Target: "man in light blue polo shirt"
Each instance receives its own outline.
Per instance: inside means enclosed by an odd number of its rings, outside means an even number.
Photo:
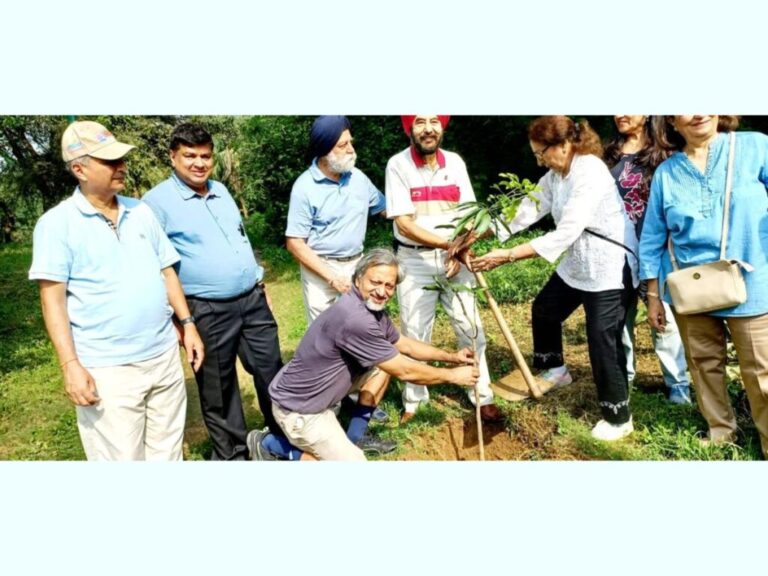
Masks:
[[[196,371],[203,361],[203,347],[173,267],[179,258],[151,211],[136,200],[116,194],[124,189],[126,170],[124,156],[135,147],[121,143],[101,124],[86,121],[71,123],[62,136],[62,156],[79,184],[73,195],[40,217],[34,232],[33,261],[28,277],[39,282],[44,320],[63,372],[66,393],[76,406],[78,427],[88,460],[156,459],[181,460],[186,407],[186,393],[175,333],[171,320],[172,309],[181,320],[187,357]]]
[[[301,265],[304,300],[308,324],[334,303],[338,296],[350,290],[352,273],[362,253],[369,215],[384,215],[386,204],[384,196],[363,172],[354,167],[356,157],[348,119],[343,116],[320,116],[314,121],[310,133],[310,147],[313,158],[312,164],[295,182],[291,193],[286,233],[286,247]]]
[[[283,434],[273,419],[268,391],[269,383],[282,366],[277,329],[262,283],[263,270],[256,260],[237,205],[224,185],[209,179],[213,168],[213,139],[199,124],[185,123],[176,127],[171,137],[170,156],[174,173],[143,196],[143,200],[154,212],[179,255],[178,274],[206,348],[206,361],[196,375],[203,417],[213,446],[212,460],[243,460],[249,458],[246,443],[246,427],[236,370],[236,359],[238,354],[247,372],[253,374],[258,402],[267,426],[277,434]]]
[[[338,297],[350,290],[352,275],[362,253],[369,215],[385,216],[386,201],[383,195],[363,172],[354,167],[357,156],[354,148],[350,122],[345,116],[319,116],[313,123],[310,132],[310,150],[313,157],[311,165],[295,182],[291,193],[286,232],[286,247],[300,265],[307,324],[311,323],[335,302]],[[385,421],[388,415],[377,407],[373,417],[375,421]]]

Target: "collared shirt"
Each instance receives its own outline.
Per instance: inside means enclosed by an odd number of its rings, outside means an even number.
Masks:
[[[460,213],[458,207],[460,203],[474,201],[475,197],[464,162],[458,154],[438,149],[436,155],[437,167],[433,170],[416,151],[412,146],[389,159],[386,169],[385,191],[387,204],[387,217],[391,219],[404,215],[413,215],[418,226],[444,239],[448,239],[453,231],[439,226],[455,224],[454,220]],[[406,244],[417,244],[416,242],[400,234],[397,225],[393,221],[394,237]]]
[[[272,381],[269,388],[271,398],[283,409],[304,414],[316,414],[333,406],[349,393],[353,379],[375,366],[397,356],[399,352],[395,346],[401,336],[385,311],[375,312],[367,308],[358,289],[354,287],[333,305],[322,313],[310,326],[291,360]]]
[[[658,278],[663,283],[671,268],[666,236],[671,235],[678,264],[682,268],[719,260],[729,146],[727,134],[719,134],[710,145],[705,172],[701,172],[682,151],[675,153],[658,167],[652,180],[650,197],[640,243],[640,275],[642,279]],[[749,263],[755,269],[751,272],[743,271],[748,297],[745,303],[732,308],[707,313],[714,316],[750,316],[768,313],[768,135],[750,132],[736,132],[729,228],[725,257]],[[665,301],[671,304],[669,295],[661,291]]]
[[[537,254],[550,262],[555,262],[565,253],[556,270],[561,279],[572,288],[589,292],[596,292],[626,288],[623,284],[623,273],[625,258],[629,263],[632,271],[633,285],[637,286],[637,259],[624,248],[587,232],[591,230],[625,246],[637,255],[637,239],[634,228],[626,213],[614,179],[606,165],[595,155],[574,155],[569,172],[565,177],[550,169],[538,182],[539,189],[535,193],[539,200],[539,205],[527,198],[522,201],[515,218],[509,225],[510,231],[515,233],[535,223],[547,214],[551,214],[556,224],[556,229],[532,240],[530,244]]]
[[[367,226],[368,215],[377,215],[385,209],[385,200],[383,195],[362,171],[356,168],[343,174],[338,182],[326,177],[317,165],[316,158],[308,170],[301,174],[294,184],[291,193],[285,236],[306,239],[309,247],[319,255],[330,257],[347,257],[362,252]]]
[[[109,225],[109,221],[95,209],[77,187],[74,194],[44,214],[36,224],[33,243],[33,260],[29,275],[30,280],[47,280],[67,284],[66,302],[74,343],[79,360],[86,367],[116,366],[151,359],[167,351],[176,342],[162,269],[174,264],[180,259],[151,211],[137,200],[117,195],[118,221],[116,229]]]
[[[169,238],[181,257],[178,274],[186,295],[201,298],[221,299],[235,297],[253,288],[263,278],[263,268],[257,263],[239,211],[235,202],[224,185],[209,179],[207,195],[200,195],[188,186],[174,173],[171,177],[157,185],[143,196],[142,200],[151,207]]]

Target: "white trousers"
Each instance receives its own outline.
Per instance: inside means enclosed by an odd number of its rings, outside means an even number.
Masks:
[[[303,290],[303,295],[307,321],[308,326],[324,311],[332,305],[340,295],[336,290],[329,286],[327,282],[301,264],[301,275]],[[355,268],[360,258],[343,262],[336,260],[321,257],[327,266],[337,275],[351,279]]]
[[[169,350],[157,357],[132,364],[88,369],[94,380],[101,401],[93,406],[76,406],[79,433],[88,460],[182,460],[182,448],[186,411],[186,390],[178,346],[174,345]]]
[[[417,250],[401,247],[397,251],[404,273],[404,279],[397,287],[402,335],[425,342],[431,342],[436,306],[439,299],[449,317],[460,347],[472,347],[473,324],[476,323],[477,334],[476,338],[480,375],[478,386],[481,406],[493,403],[493,393],[490,387],[490,378],[485,353],[486,341],[474,296],[471,292],[447,293],[423,289],[424,287],[435,283],[434,276],[445,278],[444,262],[445,250]],[[420,403],[428,402],[429,394],[426,386],[405,383],[403,401],[405,412],[415,412]],[[463,265],[460,272],[449,281],[474,288],[474,277]],[[474,389],[469,387],[468,395],[471,402],[475,404]]]

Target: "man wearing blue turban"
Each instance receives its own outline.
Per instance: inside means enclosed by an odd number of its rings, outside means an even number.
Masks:
[[[385,207],[385,198],[365,174],[355,167],[356,157],[349,120],[344,116],[320,116],[313,122],[310,133],[310,150],[313,157],[311,165],[295,182],[291,194],[286,232],[286,247],[301,265],[303,293],[307,319],[310,324],[342,294],[350,290],[352,272],[361,255],[369,215],[383,214]]]

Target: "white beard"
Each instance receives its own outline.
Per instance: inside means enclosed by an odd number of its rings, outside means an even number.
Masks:
[[[386,302],[382,304],[378,304],[373,301],[373,300],[369,298],[368,300],[365,300],[365,306],[370,310],[376,312],[384,310],[386,307]]]
[[[354,168],[356,160],[356,152],[350,155],[346,154],[339,158],[334,152],[330,152],[326,157],[330,170],[335,173],[339,174],[343,174],[350,171]]]

